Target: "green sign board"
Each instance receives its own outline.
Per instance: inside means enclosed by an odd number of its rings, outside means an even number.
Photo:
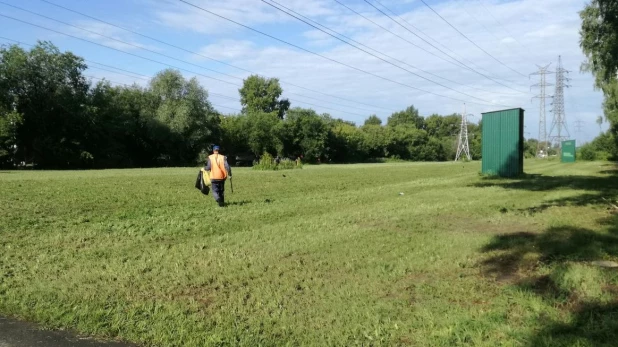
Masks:
[[[482,173],[504,177],[514,177],[523,173],[524,157],[524,110],[519,108],[483,113],[482,114]]]
[[[574,140],[568,140],[566,141],[562,141],[561,146],[561,162],[566,163],[572,163],[576,161],[576,141]]]

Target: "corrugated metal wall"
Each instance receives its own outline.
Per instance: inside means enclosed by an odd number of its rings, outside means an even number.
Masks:
[[[568,140],[566,141],[562,141],[561,146],[561,161],[564,163],[571,163],[576,161],[576,141],[574,140]]]
[[[524,110],[520,108],[513,109],[484,113],[482,115],[482,173],[507,177],[511,177],[519,175],[523,173],[523,159],[524,139],[523,135],[524,119]]]

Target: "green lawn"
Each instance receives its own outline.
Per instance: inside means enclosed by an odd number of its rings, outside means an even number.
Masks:
[[[564,165],[554,161],[530,161],[526,163],[527,178],[514,180],[484,178],[479,175],[480,163],[421,163],[321,166],[309,166],[301,170],[270,172],[234,169],[234,194],[227,190],[228,208],[221,209],[192,186],[198,169],[164,169],[52,172],[0,172],[0,314],[41,322],[50,328],[72,328],[82,333],[151,345],[174,346],[234,345],[278,345],[553,346],[614,346],[618,340],[618,269],[605,269],[588,264],[594,260],[618,260],[618,220],[606,200],[618,199],[618,176],[609,163],[592,162]]]

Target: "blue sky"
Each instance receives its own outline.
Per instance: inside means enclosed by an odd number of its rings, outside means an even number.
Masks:
[[[333,0],[274,0],[279,3],[367,46],[373,53],[401,67],[396,67],[341,42],[257,0],[186,0],[194,4],[330,58],[370,73],[361,72],[286,45],[226,21],[176,0],[110,0],[106,1],[52,0],[48,1],[94,17],[88,18],[39,0],[0,0],[0,13],[109,47],[103,47],[0,16],[0,36],[32,44],[39,40],[50,40],[62,50],[69,50],[88,60],[88,75],[94,78],[106,78],[114,83],[146,85],[148,77],[171,65],[180,68],[185,76],[198,78],[209,91],[211,102],[222,112],[229,113],[240,109],[237,88],[250,71],[281,80],[285,95],[296,106],[307,107],[361,124],[369,114],[376,114],[384,120],[392,113],[413,104],[425,116],[433,113],[448,114],[462,111],[464,100],[474,122],[481,118],[480,113],[512,106],[526,109],[526,137],[538,137],[539,104],[531,99],[537,92],[529,86],[539,81],[527,75],[536,70],[536,65],[557,64],[558,55],[562,56],[564,68],[571,70],[571,87],[565,91],[567,121],[571,136],[581,141],[590,140],[600,132],[595,118],[602,113],[602,94],[594,90],[592,76],[578,72],[584,57],[579,47],[579,11],[585,6],[585,0],[524,0],[506,1],[480,0],[424,1],[482,49],[476,47],[441,19],[419,0],[367,0],[385,11],[384,5],[405,21],[400,26],[362,0],[339,0],[344,4],[399,36],[394,35],[350,11]],[[184,51],[102,23],[95,19],[108,22],[180,47]],[[79,27],[75,28],[6,5],[16,6]],[[582,132],[576,132],[575,120],[584,121]],[[436,49],[406,30],[403,26],[430,42]],[[124,72],[101,66],[97,62],[132,72]],[[452,57],[465,64],[469,69],[457,66]],[[206,56],[240,68],[236,68],[210,60]],[[547,121],[551,124],[552,114],[547,112]],[[157,61],[144,60],[131,54]],[[547,77],[554,84],[554,75]]]

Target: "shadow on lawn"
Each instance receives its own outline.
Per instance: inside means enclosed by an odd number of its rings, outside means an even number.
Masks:
[[[483,248],[483,252],[491,252],[492,256],[482,263],[483,272],[501,282],[512,284],[520,289],[537,295],[555,307],[560,307],[571,314],[571,321],[567,324],[561,321],[556,322],[544,320],[539,322],[541,328],[529,341],[530,346],[588,345],[592,346],[615,345],[618,340],[618,283],[607,285],[602,289],[612,295],[613,300],[605,303],[595,299],[580,299],[576,293],[566,290],[555,283],[552,275],[560,272],[561,266],[568,266],[574,263],[600,260],[605,258],[616,259],[618,255],[618,215],[613,215],[601,221],[608,226],[601,232],[584,228],[568,227],[552,227],[541,233],[517,233],[497,236]],[[553,266],[551,275],[538,276],[534,271],[539,264]],[[618,269],[607,269],[606,275],[614,271],[618,273]],[[528,254],[536,254],[539,256],[530,258]]]
[[[508,179],[489,177],[485,178],[480,182],[473,184],[474,187],[482,188],[491,187],[500,187],[506,189],[536,191],[542,192],[563,189],[584,190],[588,192],[574,196],[547,201],[539,205],[519,210],[519,212],[533,214],[542,212],[551,207],[558,206],[577,206],[600,205],[608,207],[612,205],[618,205],[618,170],[604,170],[599,172],[603,176],[551,176],[536,174],[527,174],[517,179]]]
[[[606,170],[601,172],[606,176],[558,176],[528,175],[523,178],[513,180],[493,179],[485,179],[474,186],[480,187],[497,186],[507,189],[520,189],[534,191],[546,191],[564,188],[584,190],[585,192],[576,196],[548,201],[540,205],[522,211],[533,213],[540,213],[552,206],[578,206],[595,205],[605,207],[609,210],[608,215],[599,221],[602,227],[598,230],[570,226],[550,227],[542,233],[534,233],[522,232],[495,236],[492,241],[481,250],[490,256],[482,263],[483,272],[501,282],[512,284],[520,289],[537,295],[554,307],[558,307],[571,315],[570,322],[539,320],[540,328],[528,341],[529,346],[556,346],[569,345],[598,346],[618,344],[618,285],[616,281],[618,269],[603,269],[603,276],[614,277],[613,284],[611,278],[603,288],[604,293],[609,293],[611,300],[602,300],[596,297],[583,298],[578,296],[577,289],[571,290],[561,288],[555,281],[561,271],[576,263],[618,258],[618,210],[614,207],[618,194],[618,170]],[[552,272],[550,275],[541,276],[535,271],[539,265],[549,266]]]

